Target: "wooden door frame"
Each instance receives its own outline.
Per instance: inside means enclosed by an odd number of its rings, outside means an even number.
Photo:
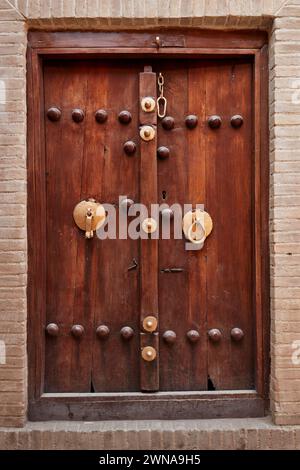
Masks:
[[[83,32],[29,32],[27,57],[28,137],[28,367],[29,395],[29,420],[65,419],[84,420],[124,419],[169,419],[235,417],[251,417],[264,415],[268,409],[269,351],[270,324],[269,317],[269,221],[268,204],[269,197],[268,108],[268,35],[261,31],[242,31],[232,32],[201,30],[170,29],[161,31]],[[254,124],[253,128],[254,200],[253,254],[255,261],[255,280],[253,288],[255,311],[255,349],[256,355],[255,382],[256,390],[226,391],[135,393],[44,393],[44,337],[46,302],[46,225],[41,224],[46,212],[46,202],[43,93],[43,58],[81,58],[178,57],[201,58],[237,57],[249,56],[253,59],[254,107],[253,114]],[[155,45],[155,36],[160,36],[161,44],[159,48]]]

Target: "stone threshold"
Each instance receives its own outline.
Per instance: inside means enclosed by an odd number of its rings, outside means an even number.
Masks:
[[[215,450],[226,449],[230,450],[283,449],[300,449],[300,426],[278,426],[273,424],[270,417],[263,418],[233,419],[191,420],[108,421],[86,422],[53,421],[41,422],[27,422],[23,428],[0,428],[0,449],[5,450],[27,449],[38,450],[56,449],[71,450],[79,449],[100,450],[111,450],[115,449],[128,450],[145,450],[182,449]]]

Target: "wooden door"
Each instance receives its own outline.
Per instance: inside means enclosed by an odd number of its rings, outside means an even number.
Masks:
[[[161,240],[159,246],[159,302],[161,342],[160,361],[160,382],[162,390],[207,390],[246,389],[254,388],[253,283],[253,193],[253,155],[252,100],[253,92],[251,61],[235,60],[188,61],[172,60],[156,65],[157,70],[162,71],[165,79],[165,94],[168,98],[168,114],[174,118],[175,125],[173,130],[165,130],[160,121],[158,129],[158,146],[162,145],[170,148],[170,158],[158,161],[158,197],[160,203],[203,204],[212,217],[214,228],[201,251],[186,251],[183,240]],[[177,336],[176,344],[171,346],[162,339],[165,330],[174,330]],[[198,123],[192,130],[185,121],[188,115],[197,115]],[[230,335],[233,328],[242,330],[244,337],[237,341]],[[208,332],[215,329],[219,330],[221,336],[218,341],[213,341]],[[199,332],[199,341],[189,341],[188,334],[190,330]],[[182,272],[173,274],[163,271],[168,267],[182,268]],[[238,128],[232,118],[240,114],[244,122]],[[215,128],[213,118],[217,123]]]
[[[47,335],[46,352],[45,386],[46,392],[117,392],[145,390],[149,391],[247,389],[254,388],[253,366],[254,362],[252,313],[252,255],[253,237],[251,140],[252,130],[252,66],[248,60],[200,60],[182,61],[175,59],[155,63],[143,71],[143,62],[83,61],[49,61],[45,67],[45,110],[56,106],[61,112],[60,120],[54,121],[46,115],[47,230],[47,324],[56,323],[60,329],[57,336]],[[186,251],[185,239],[154,240],[85,239],[84,233],[75,226],[72,217],[73,209],[78,202],[89,197],[117,206],[120,194],[149,206],[155,203],[205,205],[213,220],[213,232],[201,251]],[[167,100],[167,113],[174,121],[174,129],[164,129],[166,120],[158,119],[157,138],[144,142],[139,135],[139,126],[150,124],[156,129],[157,121],[156,113],[139,112],[142,97],[156,95],[157,77],[161,71],[165,81],[164,93]],[[151,335],[142,330],[140,324],[147,315],[159,316],[159,329]],[[148,363],[140,359],[140,348],[152,344],[157,351],[157,360]],[[137,148],[133,156],[126,155],[123,144],[133,140]],[[167,159],[157,158],[157,148],[166,146],[171,153]],[[107,119],[103,124],[95,119],[97,108],[107,111]],[[230,333],[233,328],[241,328],[244,338],[235,342]],[[96,333],[99,326],[108,327],[109,335],[99,339]],[[237,129],[231,121],[234,115],[241,115],[244,123]],[[123,123],[117,118],[122,111],[130,113],[130,123]],[[210,116],[220,116],[220,127],[209,127]],[[188,128],[188,115],[197,116],[198,122],[194,128]],[[220,338],[216,343],[208,335],[211,329],[219,330]],[[83,327],[82,336],[76,337],[71,331],[75,324]],[[132,337],[122,337],[123,327],[132,329]],[[175,343],[168,342],[168,330],[176,334]],[[191,331],[199,333],[198,341],[191,337]],[[129,268],[137,260],[136,270]],[[78,121],[76,112],[83,115]]]
[[[187,56],[173,51],[142,54],[152,35],[135,34],[136,48],[123,57],[122,49],[97,55],[97,48],[79,53],[77,34],[68,36],[69,49],[60,50],[63,35],[57,33],[53,40],[58,48],[46,53],[51,35],[36,35],[34,50],[31,54],[31,94],[29,115],[33,117],[31,147],[29,201],[30,302],[29,337],[31,369],[30,419],[62,418],[91,419],[232,416],[256,416],[264,413],[267,369],[264,364],[267,348],[266,322],[268,301],[267,278],[267,164],[265,158],[266,107],[262,97],[266,62],[265,38],[241,36],[246,53],[199,54],[202,43],[196,34],[185,33]],[[211,217],[213,229],[198,249],[189,243],[182,230],[183,214],[200,204]],[[87,218],[85,231],[77,225],[74,209],[82,201],[105,206],[106,218],[102,235],[96,229],[90,239]],[[165,117],[158,116],[159,76],[164,80],[162,95],[166,100]],[[167,207],[171,208],[170,237],[162,237],[162,227]],[[99,41],[111,47],[118,38],[101,32]],[[135,204],[142,204],[148,213],[137,223],[139,211]],[[223,36],[223,42],[238,50],[236,39]],[[128,228],[132,222],[139,228],[132,238]],[[184,44],[183,39],[175,35],[170,44]],[[87,35],[87,48],[99,36]],[[153,105],[150,111],[142,104],[146,97]],[[156,224],[158,228],[152,235],[144,232]],[[113,209],[115,225],[111,224],[109,207]],[[180,236],[173,236],[179,219]],[[213,47],[213,38],[207,35],[206,41]],[[175,206],[182,211],[178,220]],[[162,44],[169,44],[167,34]],[[222,51],[222,41],[215,46]]]

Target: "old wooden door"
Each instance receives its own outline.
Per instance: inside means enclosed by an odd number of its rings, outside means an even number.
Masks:
[[[151,416],[163,414],[166,406],[163,397],[177,397],[181,416],[206,416],[206,412],[196,413],[203,393],[207,399],[215,394],[222,399],[212,415],[229,415],[219,409],[228,392],[237,400],[237,415],[261,414],[262,404],[251,406],[247,400],[257,397],[257,374],[264,374],[257,330],[262,325],[257,312],[260,289],[257,285],[260,256],[260,196],[257,188],[260,182],[260,169],[257,157],[257,89],[253,58],[249,56],[180,58],[170,56],[166,58],[126,58],[76,59],[45,58],[43,62],[42,125],[43,130],[45,189],[44,210],[39,220],[45,228],[45,317],[39,331],[44,337],[41,393],[44,397],[44,412],[33,412],[33,418],[66,416],[58,404],[55,412],[45,412],[47,401],[56,396],[60,402],[75,392],[77,404],[82,393],[90,410],[93,402],[103,403],[108,411],[111,402],[119,403],[113,412],[79,412],[79,417]],[[213,229],[199,249],[189,249],[185,235],[174,239],[174,212],[161,211],[165,207],[179,204],[185,214],[184,205],[202,204],[212,221]],[[75,223],[73,212],[78,203],[92,199],[101,205],[110,204],[116,211],[116,229],[103,239],[94,231],[92,239]],[[160,207],[156,231],[141,238],[121,235],[120,214],[129,225],[134,219],[132,210],[137,202],[150,210],[152,204],[166,205]],[[161,220],[171,214],[171,236],[165,240],[161,235]],[[127,407],[137,399],[136,412],[120,412],[124,399]],[[161,91],[166,100],[166,113],[161,99],[159,110],[156,101]],[[157,408],[153,408],[156,398],[161,396],[162,400]],[[151,219],[147,229],[155,228]],[[157,86],[163,79],[163,91]],[[169,408],[165,416],[173,416]],[[142,217],[139,234],[143,232]],[[194,396],[197,401],[189,407]]]

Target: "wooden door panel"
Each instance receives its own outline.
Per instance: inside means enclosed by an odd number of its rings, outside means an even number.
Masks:
[[[117,239],[95,240],[97,247],[97,271],[94,278],[97,285],[94,301],[94,331],[101,324],[107,325],[111,331],[107,340],[100,340],[94,335],[92,377],[94,390],[99,392],[128,391],[139,391],[139,269],[127,271],[133,263],[133,259],[139,260],[139,240],[123,240]],[[105,63],[105,90],[94,97],[95,102],[99,103],[99,107],[108,110],[109,116],[106,124],[101,127],[103,145],[101,155],[96,154],[103,172],[98,184],[99,199],[103,202],[116,204],[117,209],[119,195],[127,196],[137,202],[139,201],[139,165],[138,114],[139,109],[138,94],[138,76],[140,69],[139,65],[120,63]],[[137,146],[137,152],[132,156],[124,155],[123,144],[129,140],[134,140]],[[130,124],[124,125],[118,121],[118,114],[124,110],[130,111],[132,118]],[[121,337],[120,330],[127,325],[135,331],[133,337],[129,340],[125,340]],[[99,79],[100,71],[96,70],[92,89],[95,90]]]
[[[62,110],[62,119],[56,123],[46,120],[47,190],[47,210],[48,230],[47,249],[48,257],[47,268],[47,323],[54,322],[58,324],[62,334],[55,338],[47,336],[46,351],[46,391],[76,392],[137,390],[139,382],[138,372],[139,314],[138,271],[127,271],[133,259],[138,257],[139,248],[136,240],[86,240],[83,233],[74,225],[72,217],[73,209],[80,200],[91,197],[103,202],[118,204],[119,194],[127,195],[135,200],[139,199],[139,169],[138,150],[134,157],[124,156],[123,143],[130,138],[136,140],[138,101],[138,69],[94,62],[75,61],[67,63],[57,62],[45,66],[45,108],[55,105]],[[95,336],[96,327],[104,323],[112,330],[108,341],[101,341]],[[108,110],[108,122],[102,125],[96,122],[94,115],[98,107]],[[125,126],[118,121],[118,113],[126,108],[133,116],[131,124]],[[135,334],[131,341],[123,341],[119,331],[125,325],[134,328]],[[81,324],[86,332],[81,340],[74,339],[69,330],[75,324]],[[81,108],[85,113],[85,119],[80,123],[72,122],[71,113],[73,108]]]
[[[72,63],[66,70],[58,63],[49,63],[45,68],[45,108],[55,105],[64,111],[59,122],[46,121],[45,137],[46,151],[47,203],[46,211],[47,219],[47,323],[56,322],[60,329],[59,337],[46,337],[45,386],[45,391],[73,391],[82,392],[90,390],[90,369],[86,366],[91,360],[91,320],[83,315],[89,301],[87,284],[90,266],[89,259],[91,255],[90,250],[81,234],[74,230],[72,215],[75,204],[82,199],[82,171],[85,155],[84,129],[87,123],[76,124],[70,117],[73,107],[85,108],[87,97],[86,68],[84,64]],[[75,340],[70,334],[71,326],[78,323],[84,325],[85,333],[83,340]]]
[[[215,389],[254,389],[254,383],[253,304],[253,210],[254,198],[253,182],[252,105],[252,64],[248,62],[231,61],[209,65],[206,70],[206,115],[220,114],[222,119],[222,126],[218,130],[206,129],[206,206],[214,221],[213,235],[207,240],[207,329],[219,328],[223,336],[219,343],[208,342],[208,374]],[[245,335],[241,342],[233,342],[229,334],[233,327],[240,327]],[[245,121],[240,128],[234,130],[229,121],[234,114],[241,114]]]
[[[45,109],[55,105],[63,111],[59,122],[46,121],[45,134],[47,186],[47,323],[58,323],[61,333],[56,337],[46,336],[45,392],[130,392],[142,389],[157,389],[155,375],[146,373],[140,358],[140,320],[147,314],[159,314],[159,389],[163,391],[243,389],[254,388],[253,255],[254,246],[253,229],[253,103],[252,64],[249,60],[173,60],[152,61],[156,73],[162,72],[165,80],[164,93],[168,101],[167,114],[175,119],[175,127],[170,131],[163,129],[159,119],[157,141],[140,143],[139,131],[140,93],[147,93],[146,87],[139,88],[139,74],[145,65],[142,61],[118,62],[108,60],[72,61],[48,61],[44,67]],[[92,197],[101,202],[118,205],[120,195],[128,196],[136,202],[155,203],[203,204],[212,217],[215,228],[201,251],[186,251],[184,239],[159,240],[158,244],[150,239],[141,241],[128,239],[87,240],[72,220],[73,207],[81,200]],[[128,140],[134,140],[138,149],[133,157],[126,156],[122,145]],[[156,145],[170,148],[170,158],[156,161]],[[223,335],[219,344],[209,341],[207,332],[212,328],[218,328]],[[220,129],[210,129],[207,119],[213,114],[221,115],[222,123]],[[232,327],[240,327],[246,335],[241,342],[234,342],[230,336]],[[70,116],[74,108],[81,108],[86,115],[81,123],[75,123]],[[109,119],[101,125],[95,119],[95,111],[100,108],[107,110]],[[185,119],[188,114],[198,115],[198,126],[194,129],[187,129]],[[245,123],[237,130],[229,122],[233,114],[242,114]],[[132,120],[127,126],[119,122],[118,115],[123,109],[131,112]],[[110,330],[109,338],[102,340],[97,337],[96,328],[105,324]],[[85,333],[79,340],[70,333],[73,324],[83,325]],[[124,340],[119,332],[126,325],[135,331],[131,340]],[[171,346],[162,338],[166,330],[175,331],[177,338]],[[200,337],[194,344],[186,337],[189,330],[198,330]],[[164,268],[181,268],[181,272],[167,273]],[[138,260],[138,269],[128,270],[134,259]],[[151,243],[153,248],[153,262],[148,256]],[[144,277],[140,284],[141,269]]]
[[[159,240],[159,295],[161,358],[160,371],[161,390],[206,390],[206,337],[203,333],[205,324],[205,311],[201,308],[206,304],[200,305],[200,297],[203,287],[202,271],[200,265],[199,252],[193,256],[185,250],[185,240],[181,239],[177,240]],[[202,172],[199,143],[200,129],[189,131],[185,124],[185,117],[189,114],[197,114],[200,122],[203,118],[203,100],[196,100],[195,92],[201,96],[204,89],[201,80],[197,80],[197,86],[193,87],[192,91],[189,83],[195,72],[189,70],[184,62],[173,60],[156,66],[157,72],[162,71],[165,81],[165,88],[164,93],[168,100],[167,114],[175,119],[175,126],[173,130],[165,130],[160,123],[158,137],[159,144],[170,148],[170,157],[165,160],[158,160],[158,199],[161,204],[195,204],[204,200],[200,197],[204,185],[198,183],[203,181],[205,176]],[[187,334],[191,329],[201,332],[202,336],[201,341],[192,343],[187,339]],[[177,337],[175,343],[171,345],[165,342],[163,338],[164,331],[173,330]],[[179,268],[184,271],[176,273],[167,273],[162,270],[171,267]],[[204,255],[200,254],[201,260]]]
[[[193,204],[202,203],[213,218],[214,230],[201,251],[186,251],[182,240],[160,240],[160,263],[159,286],[161,338],[161,384],[164,390],[235,389],[254,388],[253,359],[252,291],[253,279],[252,266],[253,228],[252,211],[253,199],[252,176],[253,166],[251,162],[252,156],[252,63],[240,61],[170,62],[164,67],[165,93],[168,99],[168,112],[175,120],[175,128],[169,132],[159,127],[159,145],[165,145],[171,149],[170,158],[158,162],[159,197],[161,202],[162,189],[166,192],[168,205],[176,202]],[[217,344],[208,341],[207,331],[216,327],[222,332],[222,341]],[[173,329],[177,335],[176,343],[170,347],[162,339],[163,331]],[[193,131],[186,128],[184,120],[188,114],[198,115],[199,123]],[[231,341],[230,330],[237,326],[245,332],[245,338],[240,342]],[[209,129],[208,120],[210,115],[221,115],[222,125],[220,129]],[[233,114],[241,114],[245,122],[241,128],[235,129],[229,124]],[[192,345],[186,338],[186,332],[195,328],[200,334],[200,340]],[[161,269],[172,266],[184,268],[182,273],[170,274],[161,273]]]

